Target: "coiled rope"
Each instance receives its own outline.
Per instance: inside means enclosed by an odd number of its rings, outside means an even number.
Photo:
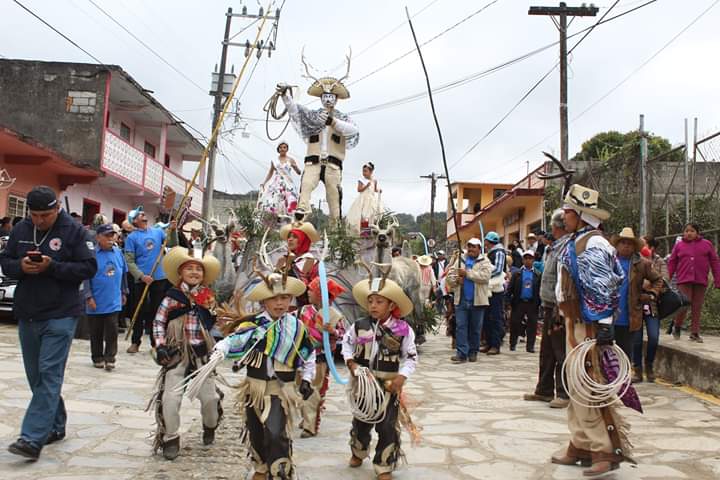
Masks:
[[[365,423],[374,424],[382,422],[385,417],[386,409],[391,396],[386,394],[385,390],[381,385],[374,377],[371,371],[367,367],[357,366],[354,372],[355,377],[346,388],[346,393],[351,412],[353,417]]]
[[[591,373],[593,364],[591,355],[595,354],[596,340],[592,339],[587,339],[579,344],[568,353],[563,364],[563,374],[562,379],[563,385],[571,400],[581,406],[594,409],[607,407],[619,401],[631,385],[631,361],[618,345],[607,346],[617,355],[619,366],[619,372],[617,377],[614,381],[606,383],[596,381]]]
[[[263,107],[263,110],[266,114],[265,128],[267,137],[272,141],[278,140],[285,132],[290,122],[289,116],[282,130],[276,137],[272,137],[269,130],[270,119],[279,121],[286,116],[288,112],[287,107],[283,107],[282,113],[278,113],[277,107],[282,95],[276,91],[267,101]],[[289,89],[292,95],[292,88]]]

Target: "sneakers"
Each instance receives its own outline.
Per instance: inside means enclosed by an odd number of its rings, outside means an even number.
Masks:
[[[106,362],[105,365],[105,370],[107,371],[111,371],[115,369],[115,363],[113,362]]]
[[[523,396],[523,400],[528,401],[533,401],[550,402],[553,400],[553,396],[548,396],[540,395],[533,393],[529,394],[524,394]]]
[[[468,360],[471,362],[477,362],[477,353],[473,353],[469,355]]]
[[[47,445],[63,440],[65,438],[66,434],[63,432],[52,431],[48,436],[45,443]]]
[[[556,397],[549,402],[549,407],[559,409],[563,408],[567,408],[569,404],[569,399],[564,398]]]
[[[491,348],[487,351],[487,355],[496,355],[500,354],[500,352],[498,348],[493,348],[495,347]]]
[[[698,343],[704,343],[702,337],[697,333],[693,333],[689,336],[689,340]]]
[[[215,437],[215,432],[216,428],[213,428],[203,427],[203,435],[202,437],[204,446],[205,445],[209,445],[213,443],[214,443]]]
[[[98,361],[100,362],[93,362],[93,364],[94,368],[101,369],[105,368],[105,363],[102,361]]]
[[[23,457],[33,461],[36,461],[39,457],[41,449],[32,445],[28,442],[21,438],[18,439],[7,448],[9,452]]]
[[[164,442],[163,447],[163,457],[168,460],[173,460],[179,456],[180,437],[175,438]]]
[[[139,345],[133,343],[127,348],[126,352],[130,354],[134,354],[139,352]]]
[[[456,355],[455,355],[450,358],[450,359],[452,363],[457,364],[467,363],[467,358],[463,358]]]

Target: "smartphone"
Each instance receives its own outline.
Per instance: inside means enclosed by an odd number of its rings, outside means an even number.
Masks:
[[[42,253],[38,251],[29,251],[28,250],[27,255],[32,262],[40,263],[43,261],[42,257]]]

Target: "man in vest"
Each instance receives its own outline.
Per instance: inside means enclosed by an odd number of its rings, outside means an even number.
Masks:
[[[311,212],[310,200],[312,192],[316,189],[320,181],[324,182],[331,219],[336,220],[340,218],[342,195],[342,171],[346,150],[354,148],[359,142],[359,130],[349,116],[335,109],[337,100],[350,98],[349,92],[342,82],[348,75],[338,79],[327,77],[317,79],[311,76],[306,64],[307,76],[314,80],[307,93],[311,96],[320,98],[322,105],[321,109],[312,110],[295,102],[289,92],[289,86],[282,84],[277,85],[277,93],[281,95],[296,130],[307,144],[307,151],[304,160],[305,165],[301,181],[300,196],[298,208],[307,213]]]
[[[603,348],[614,343],[613,319],[617,309],[620,286],[623,280],[622,269],[617,262],[615,250],[597,227],[611,216],[608,212],[598,208],[599,192],[576,184],[571,186],[564,200],[564,222],[567,230],[571,235],[558,260],[557,299],[559,311],[566,321],[567,352],[588,338],[595,338],[603,357],[614,353]],[[565,452],[554,455],[551,462],[558,464],[592,466],[584,472],[584,476],[591,477],[602,475],[618,468],[621,461],[632,461],[627,434],[629,426],[620,413],[618,403],[605,407],[586,406],[583,402],[576,402],[577,393],[570,389],[569,394],[571,401],[568,407],[568,424],[571,436],[569,445]],[[602,365],[593,364],[588,367],[589,373],[597,381],[607,381],[606,374],[614,368],[603,361]],[[639,401],[633,389],[620,398],[624,404],[640,411]]]

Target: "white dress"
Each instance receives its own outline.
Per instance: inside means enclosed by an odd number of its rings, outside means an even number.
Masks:
[[[380,195],[376,190],[377,186],[371,184],[377,181],[373,178],[369,179],[362,177],[357,181],[364,186],[370,184],[365,190],[360,193],[351,206],[347,214],[347,223],[353,233],[359,234],[371,224],[377,221],[384,211],[381,201]]]
[[[284,163],[279,160],[273,161],[274,171],[272,177],[266,184],[258,203],[258,207],[261,211],[269,213],[276,216],[283,215],[291,215],[297,207],[298,195],[292,176],[293,171],[289,157]]]

